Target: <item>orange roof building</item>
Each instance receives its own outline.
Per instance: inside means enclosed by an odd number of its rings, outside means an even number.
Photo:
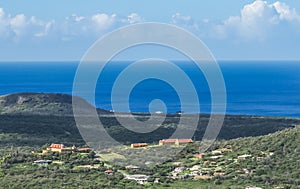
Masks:
[[[184,144],[191,143],[194,141],[191,139],[163,139],[159,141],[159,145],[165,145],[170,144],[179,145]]]
[[[73,148],[69,148],[67,147],[63,144],[51,144],[47,150],[54,152],[58,152],[67,151],[71,150]]]
[[[142,147],[146,147],[149,145],[146,143],[133,143],[135,144],[131,144],[131,148],[137,148]]]
[[[194,154],[194,157],[200,159],[202,159],[204,155],[202,154]]]
[[[79,152],[89,152],[93,150],[90,148],[76,148],[76,151]]]
[[[58,152],[60,153],[64,151],[70,151],[75,152],[73,151],[82,152],[89,152],[93,149],[89,148],[77,148],[77,147],[73,145],[72,147],[68,147],[63,144],[53,144],[55,143],[52,144],[48,147],[46,151]]]

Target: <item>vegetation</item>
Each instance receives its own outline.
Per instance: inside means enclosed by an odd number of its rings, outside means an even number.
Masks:
[[[72,152],[58,153],[53,152],[47,153],[32,153],[20,148],[12,148],[9,154],[2,156],[1,167],[1,175],[0,188],[73,188],[77,187],[84,188],[192,188],[244,188],[247,186],[259,186],[263,188],[297,188],[300,184],[299,143],[300,137],[300,128],[298,127],[274,133],[269,135],[257,137],[252,137],[218,141],[209,149],[201,159],[192,157],[198,150],[200,143],[196,142],[189,145],[176,157],[171,161],[166,162],[160,165],[133,170],[125,170],[125,168],[106,162],[93,153],[70,153]],[[150,175],[148,184],[141,185],[133,181],[124,178],[124,174],[143,174]],[[40,159],[50,160],[54,163],[44,166],[34,165],[33,162]],[[191,174],[195,169],[198,165],[198,172],[208,177],[196,179]],[[219,149],[231,149],[223,152],[221,157],[213,160],[214,152]],[[173,175],[177,167],[184,167],[183,171],[179,172],[176,178]],[[114,170],[114,174],[110,175],[104,173],[108,169]],[[251,157],[242,159],[238,157],[248,153]],[[93,168],[84,167],[87,165],[96,166]],[[152,182],[159,177],[159,183]],[[39,149],[45,149],[47,144]],[[177,166],[175,162],[181,162]]]
[[[112,161],[121,161],[130,159],[134,165],[136,154],[145,155],[145,160],[153,161],[161,156],[154,148],[169,148],[167,147],[151,146],[163,138],[168,138],[176,128],[180,115],[168,115],[162,126],[154,132],[143,134],[134,133],[121,126],[115,118],[105,111],[99,117],[109,134],[124,144],[128,145],[135,142],[150,142],[150,147],[135,149],[120,147],[113,149],[107,149],[108,152],[86,153],[41,153],[42,149],[46,148],[52,143],[62,143],[68,146],[74,145],[79,146],[85,145],[77,128],[73,117],[69,115],[71,105],[70,96],[42,94],[18,94],[0,98],[0,188],[244,188],[251,185],[266,188],[299,188],[300,184],[300,145],[300,120],[287,118],[243,116],[226,116],[224,124],[217,140],[201,158],[194,158],[195,154],[199,153],[200,142],[191,143],[172,159],[156,166],[144,167],[137,169],[128,169]],[[208,115],[202,115],[195,136],[195,140],[201,140],[208,120]],[[149,175],[148,183],[142,185],[133,180],[125,179],[126,175],[141,174]],[[52,160],[50,165],[34,165],[35,160]],[[135,114],[140,119],[148,119],[146,114]],[[109,175],[104,172],[109,169],[115,173]],[[215,154],[219,149],[230,149],[223,152]]]

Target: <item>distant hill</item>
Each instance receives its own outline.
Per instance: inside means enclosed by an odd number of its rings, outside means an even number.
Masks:
[[[11,94],[3,96],[0,96],[0,114],[14,114],[29,115],[27,114],[34,115],[54,115],[69,116],[73,115],[72,104],[72,96],[65,94],[56,94],[34,93],[17,93],[15,94]],[[106,113],[108,112],[100,109],[99,108],[98,112],[102,113]],[[87,104],[89,103],[78,97],[81,101]]]
[[[34,144],[42,145],[46,143],[61,142],[68,144],[84,143],[78,130],[73,116],[72,103],[72,99],[71,95],[59,94],[29,93],[18,93],[2,96],[0,98],[0,146],[3,145],[26,145],[30,146]],[[230,139],[243,137],[267,135],[267,134],[293,127],[300,124],[300,119],[296,119],[279,117],[264,117],[250,116],[226,115],[223,126],[219,134],[218,139]],[[116,118],[109,112],[98,108],[99,118],[109,134],[120,142],[127,144],[138,142],[145,142],[152,143],[164,138],[168,138],[173,134],[180,119],[177,115],[168,115],[162,126],[150,133],[137,133],[127,129],[120,124]],[[202,140],[209,119],[209,115],[201,115],[200,120],[193,139],[196,140]],[[147,120],[146,114],[138,114],[137,117],[141,120]],[[79,98],[84,105],[92,106],[80,98]]]

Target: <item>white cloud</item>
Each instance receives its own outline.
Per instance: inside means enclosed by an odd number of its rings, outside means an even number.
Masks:
[[[58,20],[44,21],[39,19],[34,16],[27,18],[24,14],[20,14],[14,15],[6,14],[3,8],[0,8],[0,39],[11,40],[17,42],[26,39],[33,38],[37,38],[41,39],[51,35],[57,39],[60,39],[64,41],[69,41],[79,37],[84,37],[95,38],[107,31],[112,30],[120,26],[130,24],[138,23],[145,21],[142,17],[136,13],[132,13],[128,16],[120,17],[115,14],[111,14],[99,13],[88,17],[80,15],[74,14],[66,17],[62,20]]]
[[[43,37],[47,36],[50,32],[50,31],[54,26],[55,22],[53,19],[52,21],[45,23],[41,22],[43,23],[39,23],[41,24],[39,25],[44,27],[44,30],[40,32],[35,33],[34,36],[37,37]]]
[[[300,21],[299,16],[295,10],[296,9],[292,9],[284,3],[278,1],[272,4],[269,4],[265,1],[257,0],[252,3],[245,5],[241,11],[241,14],[238,16],[231,16],[220,24],[213,26],[215,34],[224,37],[222,38],[235,37],[240,37],[244,40],[250,40],[254,39],[263,40],[267,37],[270,32],[280,25],[283,20],[288,22],[293,21]]]
[[[196,22],[191,16],[183,15],[179,13],[175,13],[177,14],[172,15],[172,19],[171,23],[184,28],[192,32],[197,33],[199,32],[199,25],[201,25],[201,23]]]
[[[85,17],[83,16],[79,16],[75,14],[72,14],[73,19],[77,22],[79,22],[85,19]]]
[[[115,14],[110,15],[102,13],[101,14],[97,14],[92,16],[91,20],[95,23],[96,28],[101,31],[107,30],[108,29],[114,25],[115,24],[117,15]]]
[[[5,17],[5,13],[3,9],[4,8],[0,8],[0,38],[6,38],[9,34],[8,30],[9,26],[9,24],[6,18]]]
[[[131,13],[127,18],[127,20],[126,21],[130,24],[139,23],[144,21],[144,20],[141,16],[136,13]]]
[[[191,16],[180,15],[182,14],[179,13],[175,13],[177,14],[172,15],[172,22],[175,24],[182,24],[193,23]]]
[[[278,1],[274,3],[273,6],[276,10],[279,15],[279,18],[282,20],[295,21],[293,20],[300,21],[300,14],[299,16],[295,9],[291,9],[289,6],[284,3]]]
[[[14,16],[10,15],[11,14],[6,15],[4,9],[0,7],[0,36],[2,39],[11,40],[15,42],[19,42],[22,38],[34,37],[34,36],[38,37],[45,36],[47,35],[53,23],[54,22],[45,22],[37,19],[33,16],[28,19],[24,14],[18,14]]]
[[[18,40],[18,38],[24,34],[25,28],[27,24],[26,22],[26,18],[24,14],[19,14],[14,17],[10,19],[10,27],[13,32],[13,33],[15,37],[15,38],[13,39]]]
[[[239,15],[229,17],[218,24],[214,23],[207,18],[198,20],[188,15],[183,15],[179,13],[172,15],[171,23],[182,27],[203,38],[216,39],[233,39],[239,41],[250,41],[254,39],[263,40],[267,38],[273,31],[283,23],[300,23],[300,15],[293,9],[284,3],[278,1],[274,3],[268,3],[262,0],[257,0],[252,3],[245,5],[241,10]],[[86,37],[95,39],[106,32],[125,25],[143,22],[144,18],[135,12],[125,16],[114,14],[99,13],[89,16],[78,15],[75,13],[63,19],[53,20],[49,21],[41,20],[33,16],[29,17],[23,14],[14,15],[6,14],[4,10],[0,7],[0,38],[16,41],[32,37],[41,39],[51,35],[57,39],[69,40]]]

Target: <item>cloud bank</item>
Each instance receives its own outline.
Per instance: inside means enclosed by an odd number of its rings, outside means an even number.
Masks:
[[[240,49],[240,58],[247,57],[248,52],[253,52],[252,56],[263,57],[263,52],[258,52],[258,49],[261,51],[280,52],[280,48],[296,49],[300,49],[300,47],[296,41],[300,39],[300,14],[294,9],[282,2],[269,3],[262,0],[257,0],[252,3],[248,4],[241,8],[240,12],[235,15],[229,15],[225,20],[213,21],[203,18],[197,18],[179,13],[175,13],[169,17],[169,23],[185,28],[196,35],[206,43],[220,57],[224,57],[226,53],[230,56],[234,54],[227,49]],[[73,45],[81,46],[82,49],[87,49],[91,43],[108,32],[123,26],[152,20],[146,20],[140,15],[134,12],[128,15],[109,14],[100,12],[89,16],[73,14],[61,19],[45,20],[40,19],[35,16],[21,14],[13,15],[6,13],[4,9],[0,7],[0,48],[6,48],[5,43],[15,47],[20,46],[19,51],[23,48],[27,47],[29,43],[41,47],[51,44],[54,46],[60,46],[62,51],[69,48]],[[295,52],[291,51],[284,56],[294,56]],[[257,48],[257,44],[261,44],[264,48]],[[76,54],[84,54],[79,49]],[[282,44],[279,47],[278,43]]]
[[[98,13],[88,17],[83,16],[75,14],[68,16],[61,20],[55,20],[45,21],[38,19],[34,16],[27,17],[23,14],[18,14],[13,16],[9,14],[5,13],[4,9],[0,7],[0,36],[1,40],[10,40],[15,42],[19,42],[23,39],[34,38],[44,38],[54,36],[61,39],[62,41],[71,40],[75,37],[93,36],[97,37],[108,31],[112,30],[125,25],[138,23],[144,21],[142,17],[135,13],[131,13],[129,16],[121,17],[115,14]]]

